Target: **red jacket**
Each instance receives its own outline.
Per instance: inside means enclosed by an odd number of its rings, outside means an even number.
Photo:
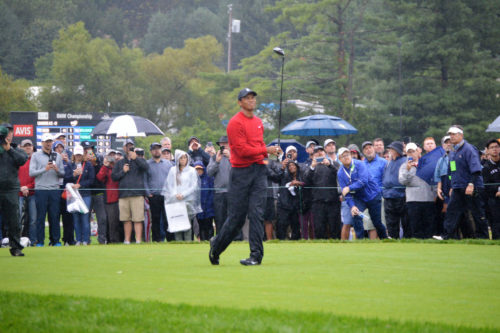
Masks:
[[[227,132],[231,153],[230,161],[233,167],[241,168],[249,166],[256,163],[259,164],[264,164],[264,159],[268,157],[266,145],[263,140],[264,128],[261,119],[256,116],[249,118],[244,115],[242,111],[233,116],[227,125]]]
[[[112,168],[104,166],[103,165],[98,173],[97,173],[96,177],[100,182],[105,183],[106,187],[106,200],[108,204],[116,203],[119,199],[119,192],[118,190],[119,186],[119,182],[113,181],[111,177]]]
[[[29,169],[31,158],[31,156],[26,162],[26,163],[19,168],[18,175],[19,180],[20,184],[21,187],[26,186],[30,189],[34,189],[35,185],[35,177],[30,177],[29,174]],[[29,196],[31,196],[34,194],[34,190],[30,190],[29,192]],[[20,198],[22,196],[22,192],[20,190],[19,194]]]

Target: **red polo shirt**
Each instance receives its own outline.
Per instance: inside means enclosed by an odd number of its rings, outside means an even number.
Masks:
[[[255,116],[247,118],[241,110],[234,116],[230,120],[227,127],[227,132],[229,144],[231,151],[230,161],[233,167],[240,168],[247,167],[253,164],[264,164],[264,159],[267,158],[267,149],[263,139],[264,129],[261,119]]]

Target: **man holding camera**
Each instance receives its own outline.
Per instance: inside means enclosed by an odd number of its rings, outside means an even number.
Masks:
[[[11,147],[12,134],[6,127],[0,126],[0,203],[0,209],[4,222],[8,227],[8,233],[11,256],[25,256],[21,251],[23,247],[20,243],[21,231],[21,224],[19,218],[19,208],[18,193],[20,189],[20,185],[18,177],[18,169],[27,161],[28,157],[26,153],[20,149]]]
[[[132,222],[135,230],[136,243],[140,243],[142,238],[144,215],[144,180],[149,168],[145,158],[139,158],[135,152],[134,142],[128,138],[124,147],[125,157],[116,163],[112,171],[112,180],[119,182],[119,209],[120,219],[124,224],[125,244],[130,244],[132,232]]]
[[[59,184],[59,178],[64,177],[64,167],[63,160],[60,154],[52,151],[52,146],[53,140],[51,134],[45,133],[41,137],[42,145],[42,149],[33,154],[30,164],[29,173],[31,177],[35,177],[35,196],[37,212],[37,247],[44,246],[45,234],[45,219],[48,213],[50,240],[49,246],[61,246],[60,239],[60,223],[59,219],[60,213],[60,200],[61,192]]]

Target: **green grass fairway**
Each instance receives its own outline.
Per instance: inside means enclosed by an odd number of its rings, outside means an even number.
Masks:
[[[263,265],[256,267],[242,267],[238,260],[248,255],[248,243],[233,243],[222,256],[220,266],[211,266],[207,258],[208,244],[176,244],[92,246],[87,247],[31,248],[25,250],[26,258],[11,258],[7,249],[0,250],[0,266],[2,271],[0,282],[0,330],[7,317],[12,326],[5,327],[17,332],[27,306],[39,316],[52,306],[63,314],[73,307],[81,309],[82,313],[92,312],[93,307],[118,315],[136,307],[139,313],[145,307],[164,309],[166,313],[186,312],[180,317],[193,318],[211,312],[221,320],[206,320],[213,325],[210,330],[234,330],[234,318],[248,318],[262,313],[269,317],[271,326],[261,326],[265,330],[276,330],[281,327],[273,326],[273,317],[290,330],[320,330],[314,326],[301,326],[312,320],[348,329],[363,330],[367,325],[380,330],[407,326],[413,331],[443,331],[468,328],[483,328],[500,329],[500,246],[457,243],[360,242],[344,243],[278,242],[265,244],[265,256]],[[70,330],[76,329],[78,320],[62,314],[59,319],[69,326],[41,326]],[[178,323],[169,327],[189,331],[189,322]],[[300,326],[290,326],[282,320],[289,317]],[[248,330],[259,330],[259,326],[251,322]],[[54,293],[72,297],[53,297]],[[341,323],[350,323],[356,326],[347,327]],[[198,331],[207,328],[199,325]],[[47,324],[51,320],[40,320]],[[44,297],[31,295],[49,295]]]

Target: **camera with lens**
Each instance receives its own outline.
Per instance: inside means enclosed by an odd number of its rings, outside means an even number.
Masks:
[[[286,157],[288,159],[292,159],[292,155],[291,154],[287,154]]]
[[[57,158],[57,153],[53,152],[51,153],[50,153],[48,162],[51,163],[55,162]]]
[[[225,146],[221,146],[220,151],[220,152],[222,155],[225,149]]]

